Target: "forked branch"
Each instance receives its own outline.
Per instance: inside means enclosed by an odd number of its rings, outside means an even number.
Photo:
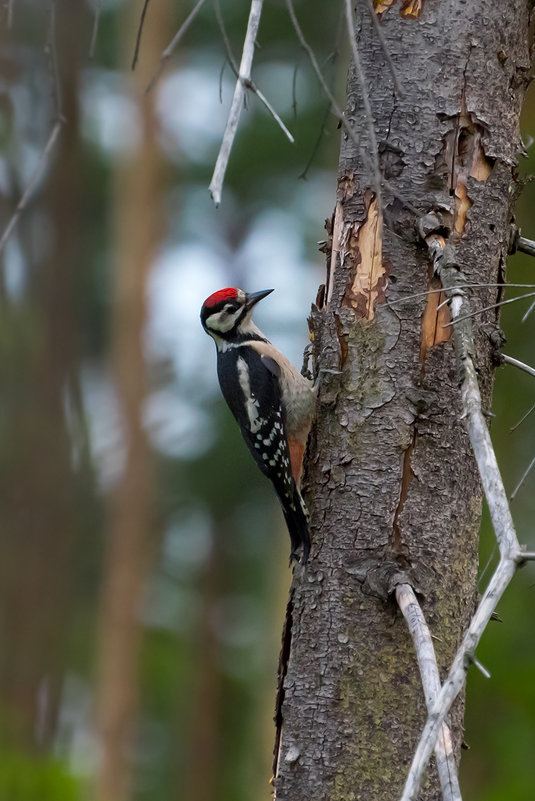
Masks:
[[[147,87],[146,92],[150,92],[159,78],[181,39],[188,29],[206,1],[207,0],[199,0],[195,5],[178,30],[169,44],[162,53],[158,67]],[[136,42],[136,47],[132,64],[132,69],[134,69],[137,61],[139,43],[145,15],[148,3],[145,3],[140,21],[140,25],[138,31],[138,38]]]
[[[514,358],[502,353],[501,356],[504,362],[513,366],[514,366],[535,377],[535,368],[532,367]]]
[[[395,594],[398,605],[407,623],[413,642],[416,653],[427,708],[430,712],[441,689],[439,673],[431,635],[421,608],[416,596],[411,586],[407,584],[397,586]],[[444,801],[461,801],[461,795],[450,729],[446,722],[443,722],[439,736],[435,746],[435,754],[442,791]]]
[[[476,369],[473,360],[475,349],[469,305],[466,294],[458,286],[463,277],[440,236],[430,235],[426,239],[438,275],[450,300],[456,357],[461,379],[461,395],[464,420],[478,467],[500,553],[499,563],[486,589],[458,650],[449,673],[430,712],[414,756],[401,801],[415,801],[430,757],[449,709],[464,685],[468,667],[474,659],[475,650],[490,619],[522,558],[522,551],[518,542],[505,490],[482,409]]]
[[[222,142],[209,188],[213,200],[217,207],[220,203],[224,179],[230,154],[237,130],[245,95],[247,84],[251,78],[251,71],[256,39],[264,0],[252,0],[246,34],[233,98]]]

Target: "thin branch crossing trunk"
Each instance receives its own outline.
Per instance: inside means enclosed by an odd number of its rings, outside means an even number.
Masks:
[[[366,115],[361,85],[352,65],[348,81],[346,116],[356,136],[343,132],[335,211],[330,225],[327,279],[311,315],[316,367],[342,371],[339,375],[323,372],[318,420],[309,449],[307,480],[314,548],[307,571],[296,566],[284,636],[277,715],[276,794],[278,801],[365,799],[371,801],[399,798],[426,718],[426,704],[410,634],[395,602],[395,588],[405,585],[415,591],[434,641],[440,676],[444,680],[473,613],[477,597],[477,545],[483,492],[462,412],[460,379],[445,293],[425,293],[442,287],[424,240],[431,232],[455,248],[455,260],[467,284],[497,284],[504,280],[514,200],[519,192],[514,170],[521,143],[517,124],[530,67],[528,40],[529,0],[490,0],[394,3],[379,0],[374,6],[404,96],[397,93],[367,2],[359,4],[354,54],[359,54],[374,119]],[[498,310],[490,309],[473,320],[476,365],[484,410],[489,408],[493,374],[493,351],[498,335]],[[479,311],[499,300],[499,287],[469,288],[471,311]],[[463,700],[458,697],[448,718],[457,761],[462,737]],[[434,764],[418,797],[437,800],[442,792]],[[370,141],[377,139],[382,190],[379,197]]]

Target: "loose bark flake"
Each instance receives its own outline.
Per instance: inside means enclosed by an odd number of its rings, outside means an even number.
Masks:
[[[382,216],[377,207],[376,199],[372,199],[368,205],[366,221],[360,227],[349,226],[344,229],[345,251],[352,264],[352,268],[344,300],[345,304],[353,308],[357,315],[371,321],[375,314],[375,305],[378,300],[384,300],[384,288],[386,284],[386,270],[382,260],[382,235],[383,221]]]
[[[415,19],[419,18],[422,13],[424,5],[424,0],[401,0],[400,11],[400,16]],[[377,14],[381,15],[391,7],[396,4],[396,0],[374,0],[375,9]]]

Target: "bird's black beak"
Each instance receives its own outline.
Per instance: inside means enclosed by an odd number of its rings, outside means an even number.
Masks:
[[[267,289],[269,290],[264,290],[253,293],[246,293],[246,305],[247,309],[251,309],[254,305],[274,291],[273,289]]]

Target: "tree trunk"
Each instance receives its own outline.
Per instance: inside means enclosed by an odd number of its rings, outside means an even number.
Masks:
[[[45,242],[26,229],[26,237],[17,231],[23,250],[28,283],[24,302],[14,303],[2,298],[0,336],[3,345],[0,360],[2,399],[0,406],[1,451],[0,460],[0,528],[3,550],[0,579],[0,675],[1,735],[12,749],[47,752],[54,742],[63,677],[72,589],[72,576],[81,518],[73,498],[86,498],[80,491],[80,467],[73,463],[66,400],[75,381],[78,343],[77,331],[75,273],[79,254],[81,178],[79,171],[78,84],[79,49],[76,45],[80,6],[74,1],[56,17],[56,41],[62,57],[58,60],[58,82],[66,121],[51,166],[43,204],[48,235]],[[20,226],[29,225],[32,218],[24,217]],[[48,11],[42,18],[48,24]]]
[[[296,566],[281,657],[282,684],[277,707],[276,794],[278,801],[357,799],[391,801],[401,794],[408,766],[427,714],[411,640],[391,595],[397,583],[408,581],[418,593],[432,631],[442,676],[447,670],[473,610],[477,591],[477,549],[482,490],[461,416],[458,380],[446,306],[439,310],[441,294],[423,294],[438,287],[418,225],[421,217],[434,211],[434,230],[455,245],[457,259],[471,283],[497,283],[504,279],[513,204],[517,194],[514,165],[521,146],[517,122],[530,68],[528,42],[529,0],[417,1],[376,0],[376,13],[404,95],[397,94],[366,3],[359,3],[357,42],[374,119],[367,120],[354,65],[349,72],[346,113],[362,147],[343,131],[335,211],[330,226],[327,280],[311,316],[316,367],[340,370],[341,375],[323,374],[317,423],[310,443],[307,476],[313,547],[307,571]],[[477,361],[484,402],[489,404],[492,385],[492,333],[497,331],[498,313],[494,310],[476,317]],[[451,721],[457,758],[462,738],[463,703],[460,699],[452,709]],[[474,310],[499,300],[499,288],[472,289]],[[375,130],[383,185],[380,194],[374,178],[370,122]],[[441,797],[434,765],[420,797],[427,800]],[[417,292],[423,296],[399,302]]]
[[[162,177],[154,94],[145,91],[168,37],[170,4],[164,1],[152,14],[143,31],[143,49],[133,79],[133,93],[139,111],[139,145],[118,167],[116,177],[116,264],[112,341],[113,371],[124,431],[125,462],[122,474],[112,495],[101,611],[99,623],[98,672],[96,694],[96,729],[102,754],[96,778],[95,800],[100,801],[125,801],[131,796],[131,758],[138,707],[139,661],[142,632],[140,615],[143,591],[150,571],[153,487],[150,445],[143,424],[143,408],[148,392],[148,379],[143,342],[146,313],[146,284],[153,257],[162,233],[162,212],[158,199],[161,194]],[[139,9],[130,6],[124,13],[125,46],[123,50],[123,63],[129,60],[139,20]]]

